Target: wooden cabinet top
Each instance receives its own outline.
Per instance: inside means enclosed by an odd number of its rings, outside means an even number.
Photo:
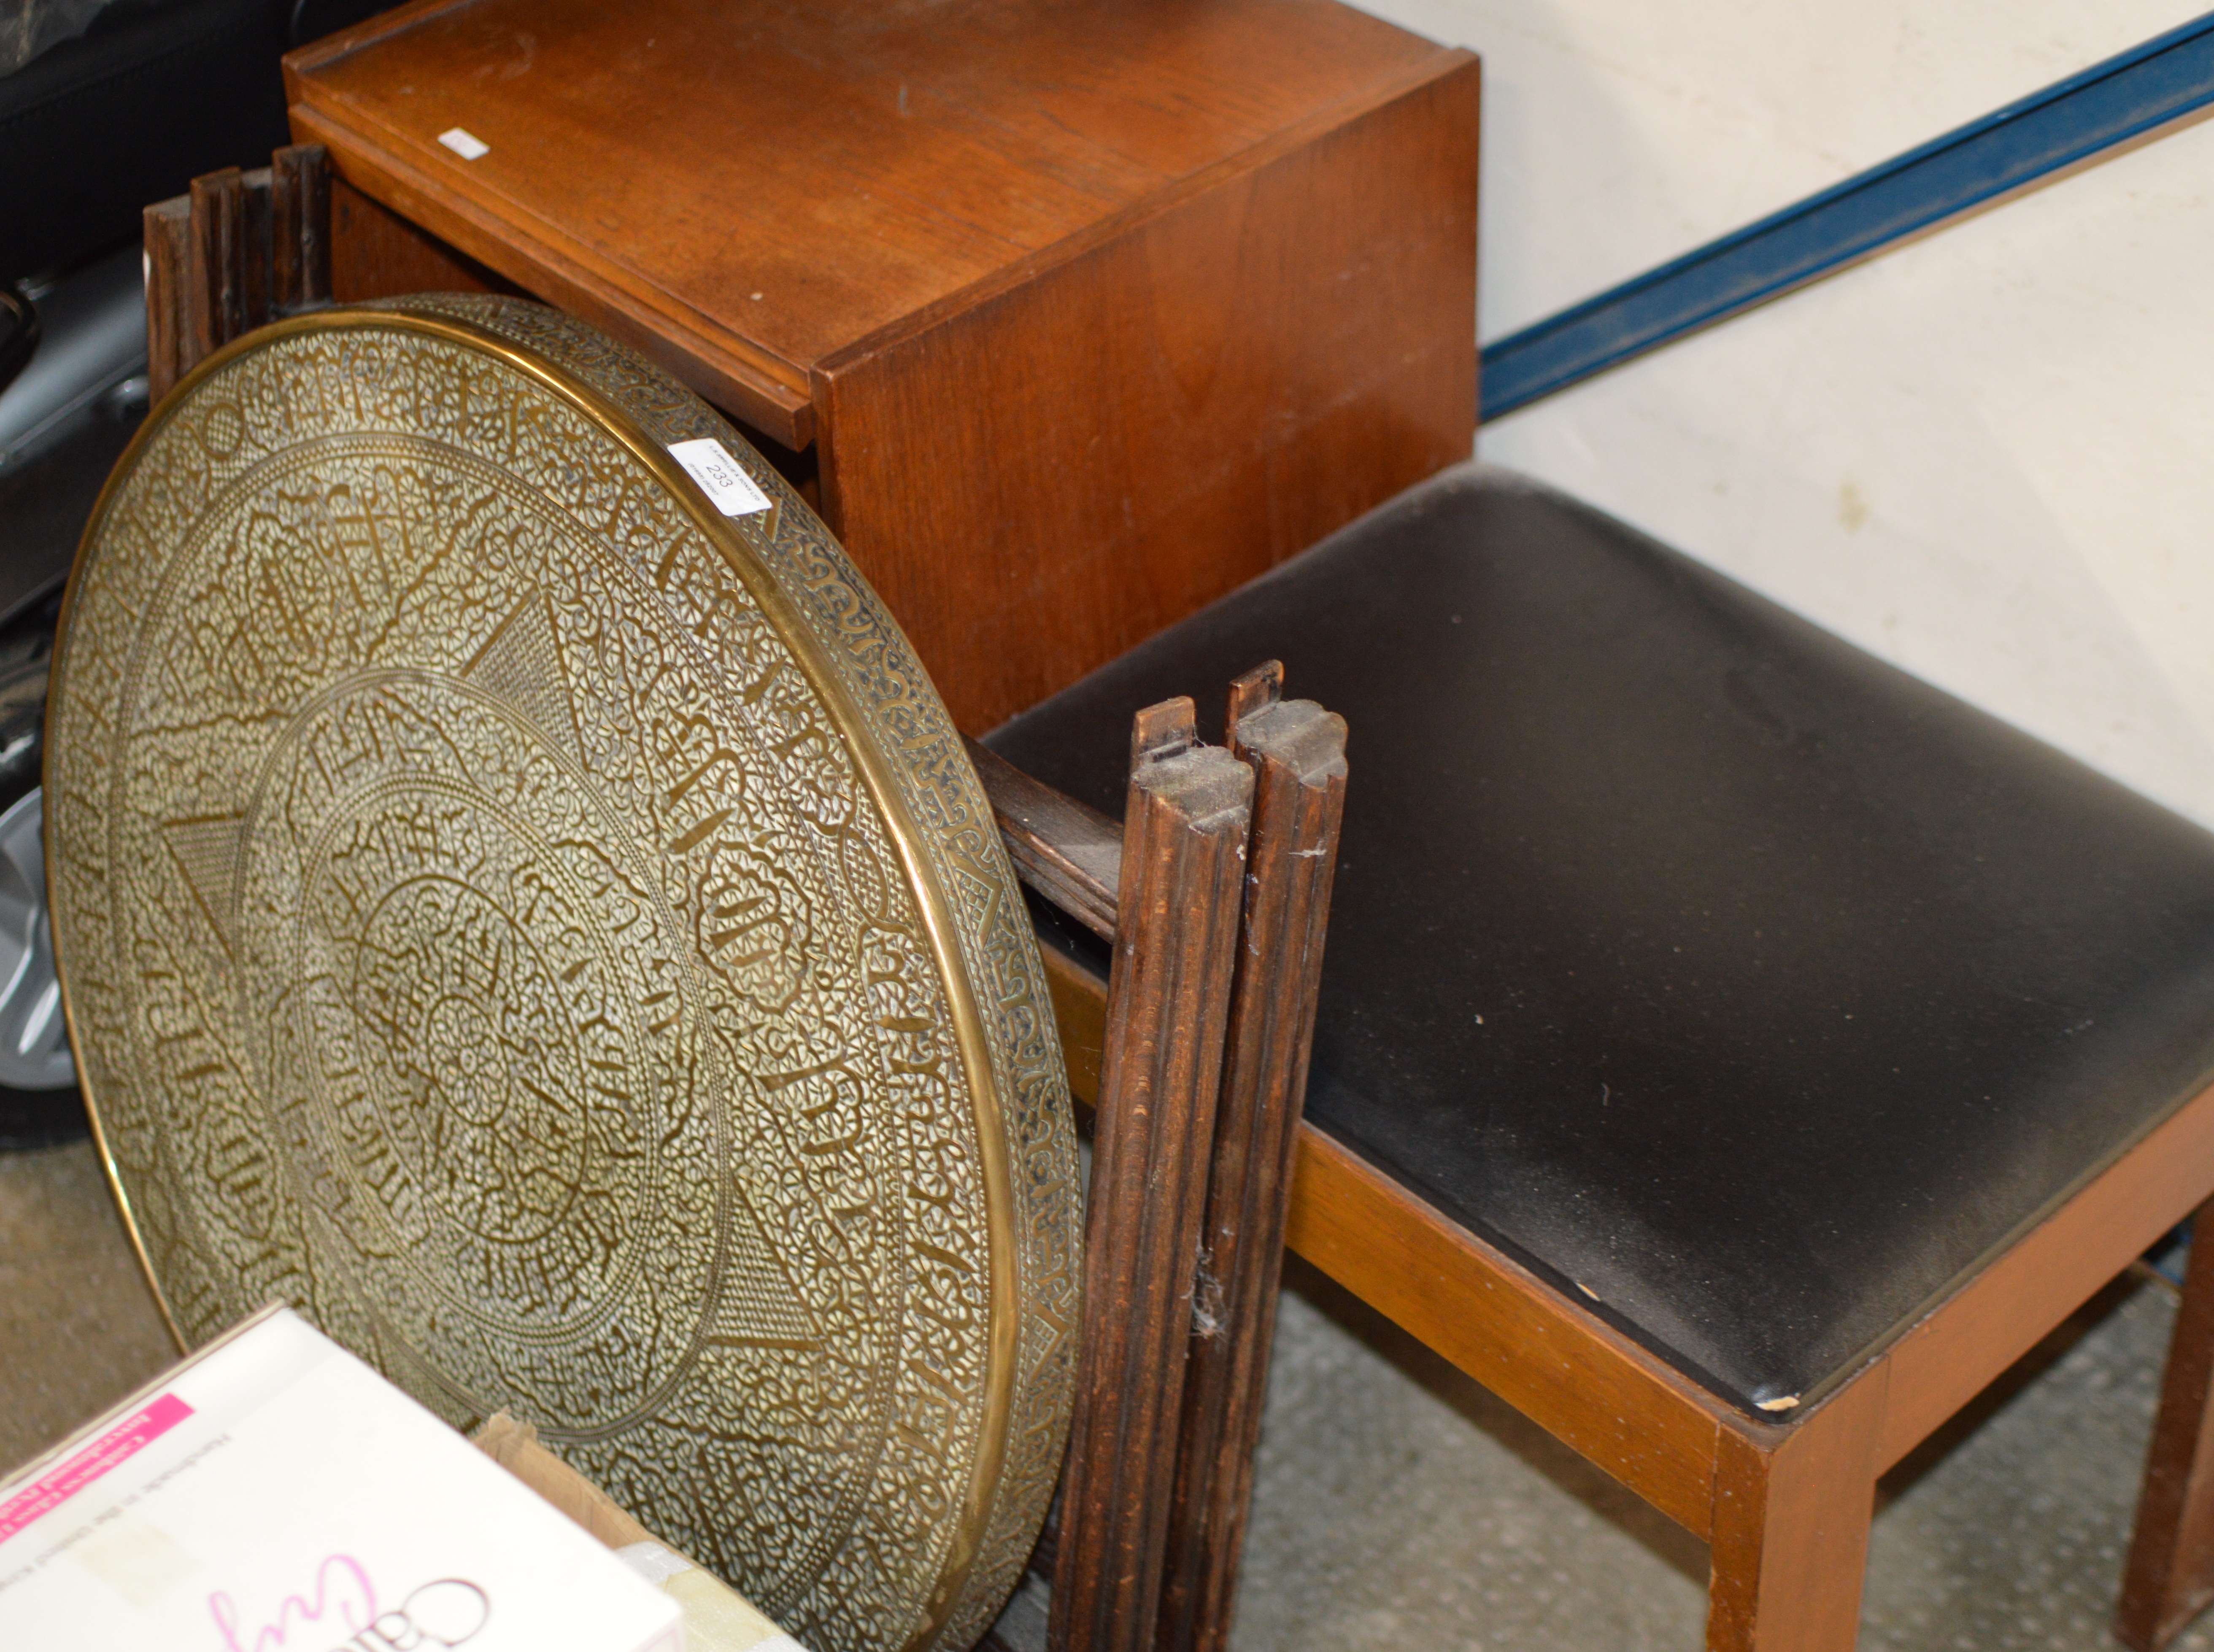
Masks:
[[[609,327],[780,441],[800,448],[815,436],[810,375],[836,357],[1022,281],[1028,264],[1128,225],[1269,147],[1304,143],[1465,58],[1331,0],[421,0],[291,55],[285,64],[296,137],[326,143],[348,180],[512,280]],[[439,141],[456,127],[487,146],[472,160]]]

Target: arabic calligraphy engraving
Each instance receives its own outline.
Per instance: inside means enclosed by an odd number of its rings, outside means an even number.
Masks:
[[[719,545],[638,447],[729,430],[657,371],[565,317],[515,301],[442,299],[279,328],[201,381],[143,443],[96,525],[61,651],[50,778],[57,928],[81,1054],[119,1182],[168,1309],[193,1341],[282,1296],[458,1423],[509,1409],[657,1532],[717,1568],[821,1652],[972,1641],[1012,1582],[1049,1497],[1066,1423],[1077,1272],[1074,1159],[1058,1051],[1023,910],[954,733],[893,625],[811,515],[757,460],[751,472],[779,504]],[[525,371],[536,357],[613,399],[615,414]],[[994,1354],[994,1314],[1016,1316],[1012,1354]]]

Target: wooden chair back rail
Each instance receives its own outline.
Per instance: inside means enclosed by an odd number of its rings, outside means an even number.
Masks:
[[[1003,842],[1021,880],[1052,904],[1110,942],[1116,940],[1123,830],[1116,822],[1024,773],[980,743],[963,737],[968,754],[993,806]]]

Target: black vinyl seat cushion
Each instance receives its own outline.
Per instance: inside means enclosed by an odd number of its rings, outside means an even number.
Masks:
[[[1507,472],[1471,466],[1447,472],[1002,727],[986,743],[1038,777],[1119,815],[1132,710],[1173,693],[1207,694],[1265,657],[1285,661],[1287,689],[1347,716],[1351,773],[1307,1106],[1318,1125],[1706,1386],[1741,1406],[1816,1396],[2108,1163],[2214,1076],[2214,839],[2195,826],[1622,525]]]

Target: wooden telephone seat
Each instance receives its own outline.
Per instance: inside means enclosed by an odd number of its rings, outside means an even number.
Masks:
[[[1504,473],[1466,466],[1438,478],[1001,728],[988,744],[1024,769],[1104,808],[1117,709],[1266,647],[1361,731],[1363,783],[1347,813],[1291,1245],[1712,1545],[1713,1652],[1850,1652],[1877,1478],[2214,1189],[2214,838],[1597,513]],[[2132,1647],[2161,1645],[2214,1593],[2214,1479],[2203,1466],[2214,1328],[2214,1266],[2202,1249],[2187,1285],[2119,1625]]]

